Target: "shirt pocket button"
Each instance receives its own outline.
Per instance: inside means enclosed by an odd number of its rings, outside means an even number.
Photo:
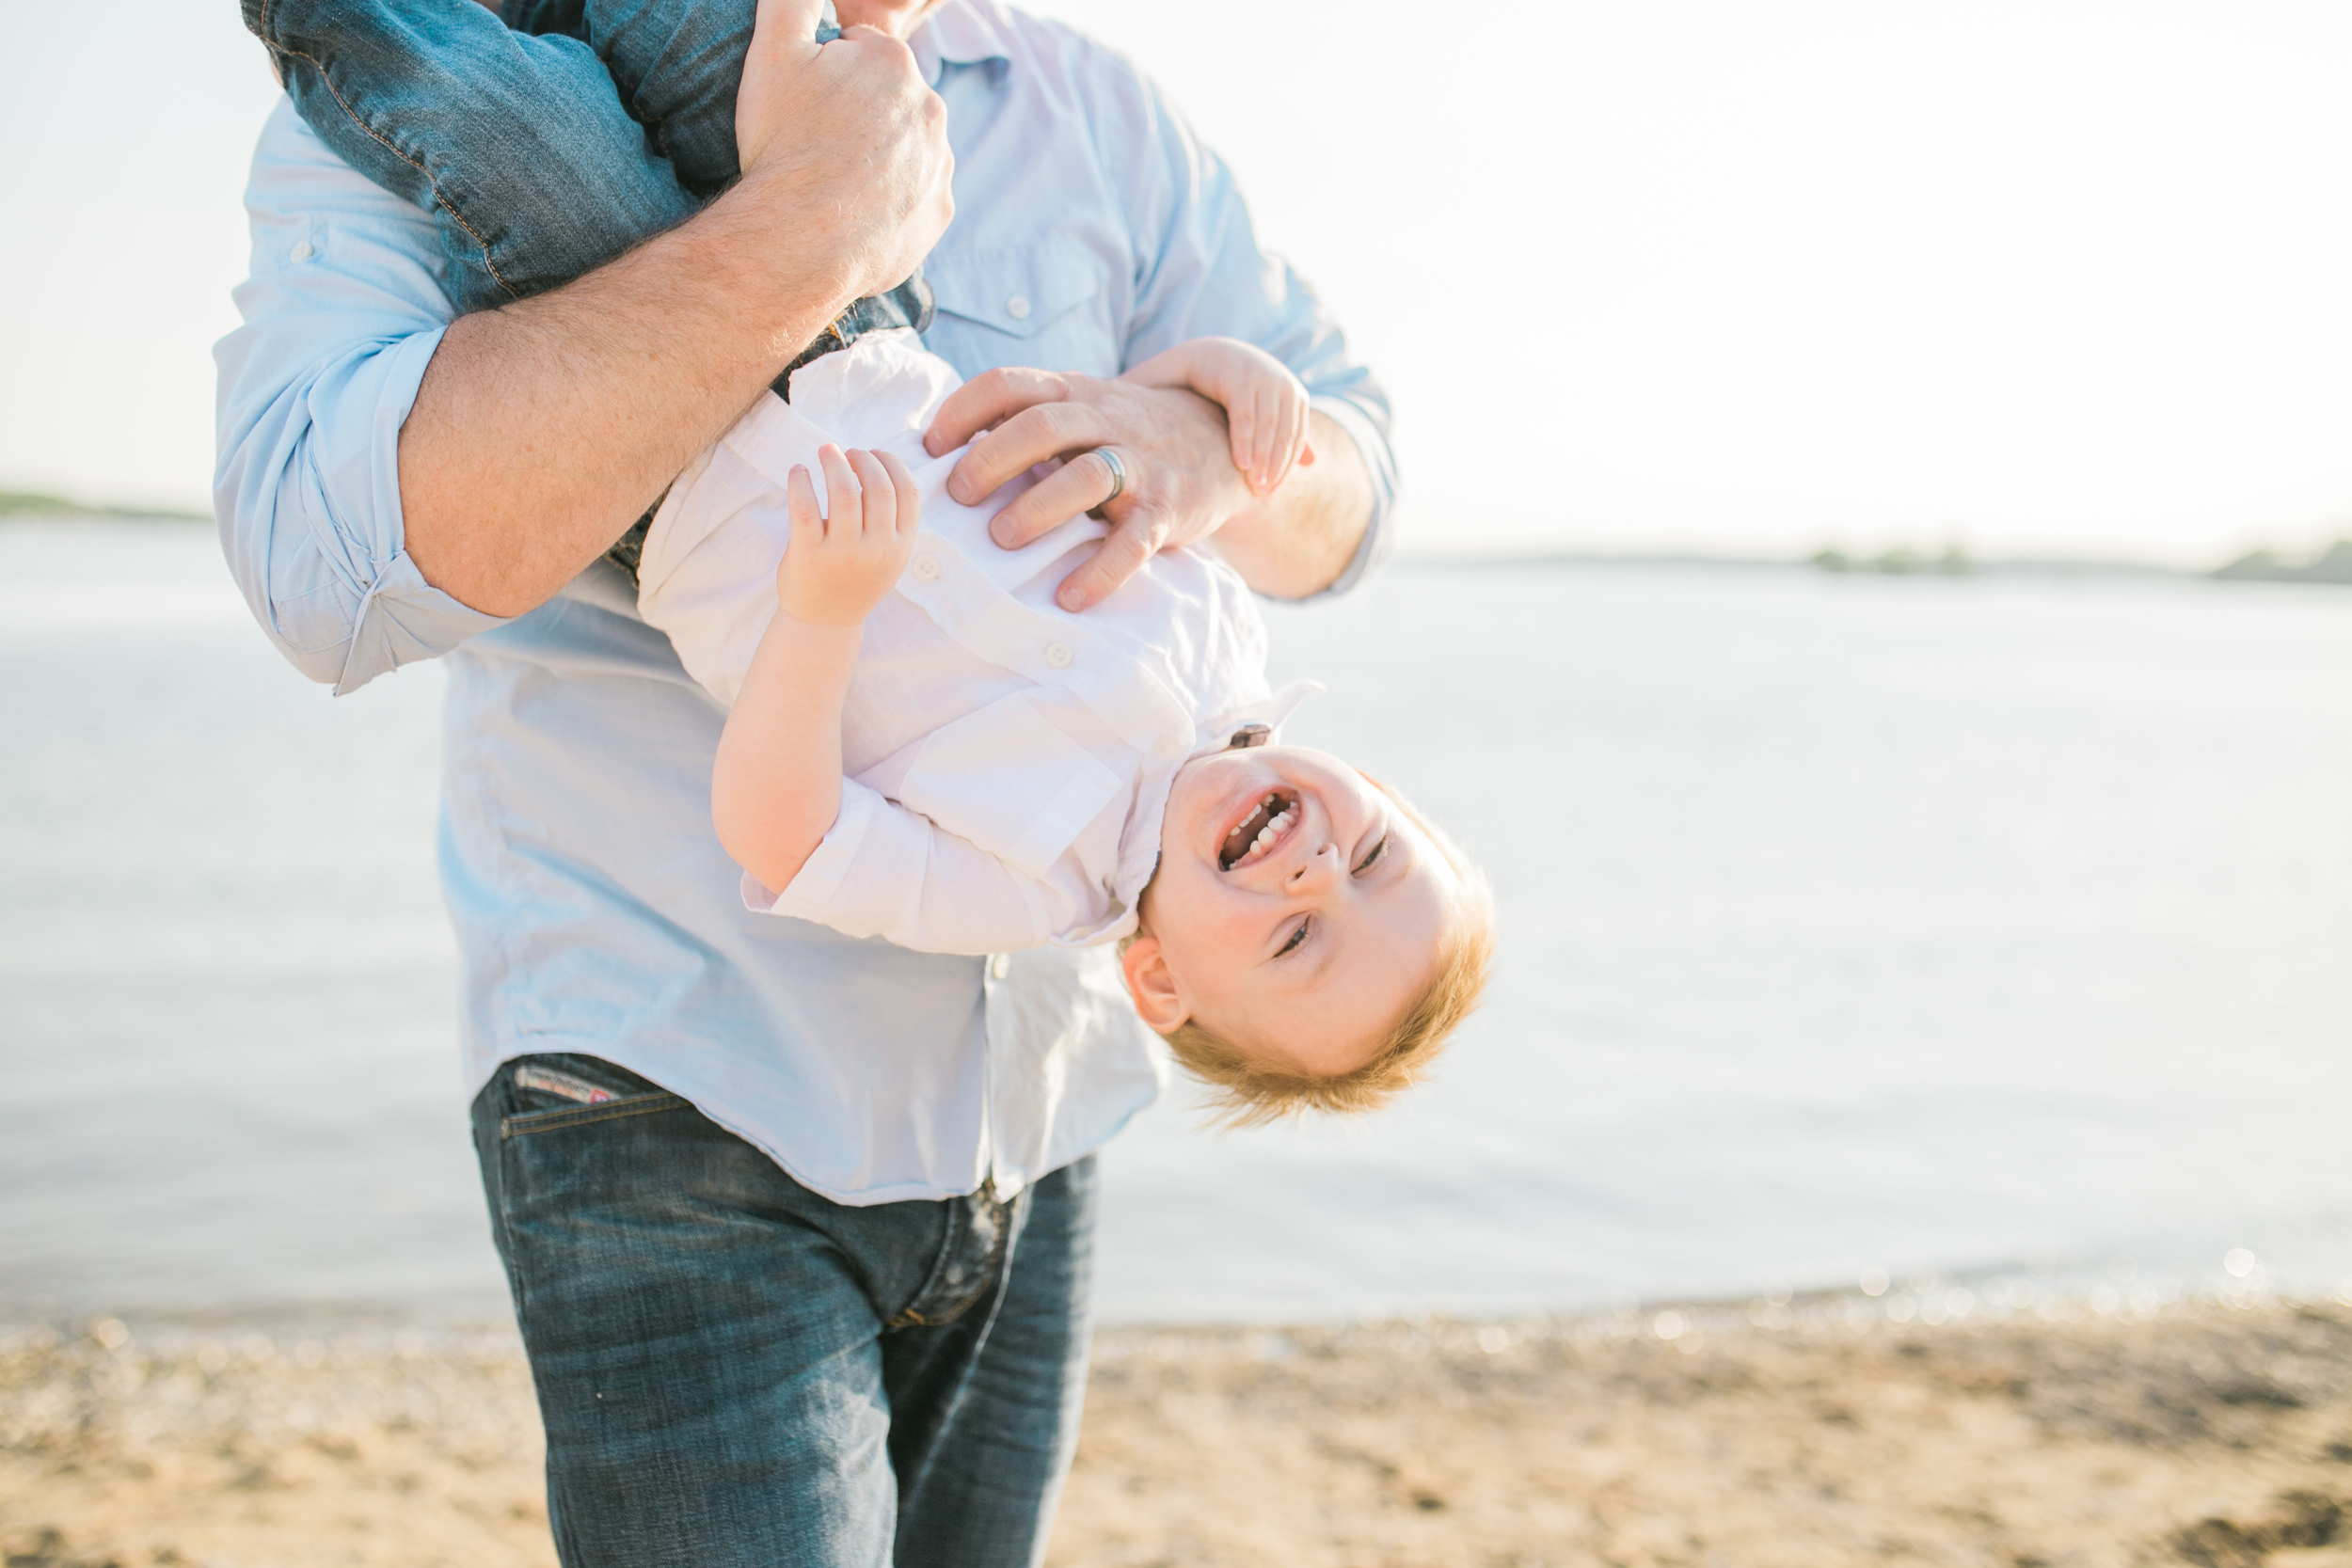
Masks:
[[[1069,645],[1057,641],[1048,645],[1044,652],[1045,660],[1052,669],[1060,670],[1069,668],[1074,660],[1074,653]]]
[[[914,558],[909,570],[915,580],[928,583],[936,580],[942,574],[942,565],[937,557],[930,554],[922,554]]]

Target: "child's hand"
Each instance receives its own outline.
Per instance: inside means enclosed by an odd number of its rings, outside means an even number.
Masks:
[[[921,502],[918,487],[902,461],[892,453],[843,450],[830,443],[819,448],[818,459],[826,476],[832,516],[820,514],[808,469],[796,466],[787,478],[790,540],[777,573],[778,604],[785,614],[811,626],[859,626],[898,579],[910,556],[919,528]]]
[[[1295,465],[1311,465],[1315,458],[1308,442],[1310,404],[1304,386],[1287,366],[1261,349],[1232,338],[1204,338],[1184,343],[1129,370],[1122,378],[1155,387],[1184,387],[1223,406],[1227,414],[1232,461],[1254,494],[1264,496],[1278,488]]]

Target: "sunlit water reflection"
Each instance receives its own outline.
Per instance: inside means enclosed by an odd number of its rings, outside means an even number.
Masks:
[[[1477,1314],[1851,1284],[1879,1270],[1883,1296],[1937,1312],[2057,1276],[2122,1301],[2176,1287],[2333,1286],[2352,1271],[2352,592],[2169,580],[1832,578],[1795,571],[1502,566],[1402,568],[1347,603],[1274,615],[1278,674],[1317,673],[1332,688],[1293,728],[1385,776],[1453,827],[1491,869],[1507,924],[1502,981],[1432,1087],[1371,1123],[1210,1136],[1181,1105],[1153,1111],[1109,1149],[1100,1299],[1111,1319],[1296,1318],[1431,1308]],[[282,667],[245,617],[204,530],[14,526],[0,572],[0,1312],[327,1304],[496,1311],[501,1297],[466,1137],[451,1023],[454,966],[429,865],[439,675],[424,666],[335,703]]]

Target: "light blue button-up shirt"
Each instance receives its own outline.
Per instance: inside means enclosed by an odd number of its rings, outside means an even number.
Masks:
[[[1165,1057],[1134,1019],[1104,950],[1041,949],[986,959],[923,954],[745,911],[709,820],[707,780],[723,715],[639,617],[627,578],[599,562],[548,604],[511,622],[475,612],[425,582],[404,550],[397,437],[448,317],[430,220],[350,170],[282,103],[262,131],[247,197],[254,243],[250,276],[235,293],[246,325],[220,343],[218,515],[227,559],[259,622],[294,665],[344,694],[409,661],[440,657],[449,671],[439,864],[464,962],[463,1048],[471,1086],[515,1054],[577,1051],[608,1059],[677,1091],[826,1196],[861,1204],[1017,1187],[1097,1148],[1160,1089]],[[1260,250],[1232,176],[1130,63],[1080,36],[983,0],[949,0],[914,41],[947,107],[958,215],[925,268],[940,308],[927,344],[966,374],[1014,363],[1107,375],[1177,342],[1213,333],[1250,340],[1284,359],[1359,446],[1375,480],[1375,524],[1338,587],[1349,587],[1387,551],[1394,484],[1387,401],[1302,280]]]

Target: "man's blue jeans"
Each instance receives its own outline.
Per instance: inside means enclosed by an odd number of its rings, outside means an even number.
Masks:
[[[799,1186],[762,1153],[649,1081],[586,1055],[541,1055],[507,1061],[474,1102],[473,1122],[493,1227],[528,1349],[547,1433],[549,1517],[565,1568],[1011,1568],[1039,1562],[1074,1443],[1084,1386],[1095,1177],[1091,1157],[1043,1179],[1008,1204],[989,1196],[847,1208]],[[516,1085],[518,1068],[550,1066],[614,1096],[586,1104]]]

